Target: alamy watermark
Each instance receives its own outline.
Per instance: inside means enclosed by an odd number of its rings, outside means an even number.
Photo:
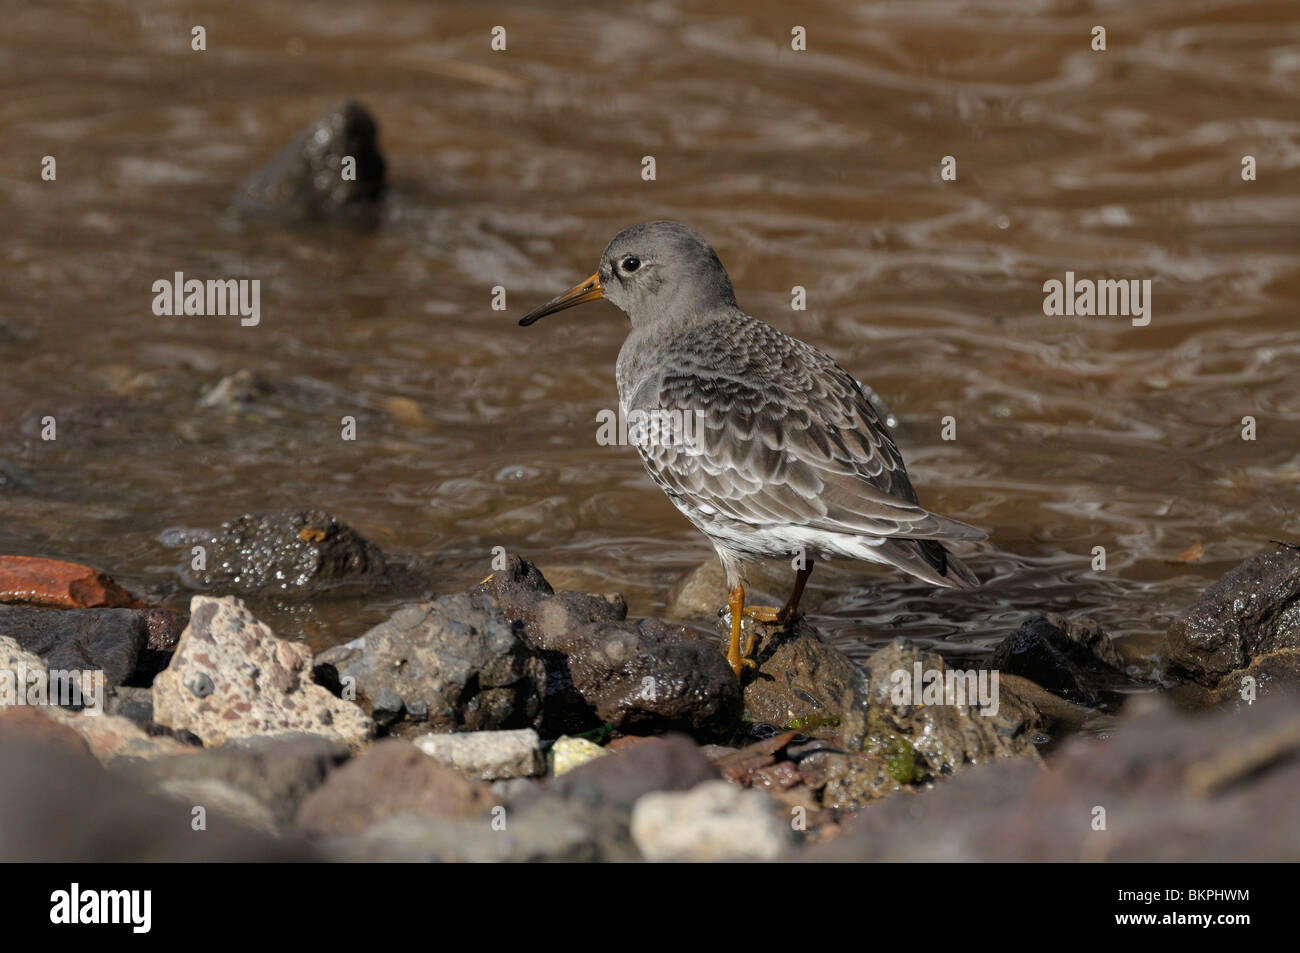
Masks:
[[[158,316],[216,316],[239,315],[241,326],[251,327],[260,324],[260,279],[185,279],[183,272],[176,272],[173,279],[159,279],[151,285],[155,296],[152,305],[152,312]]]
[[[1119,316],[1130,317],[1132,326],[1147,326],[1151,319],[1151,279],[1076,279],[1074,271],[1066,271],[1065,280],[1049,279],[1043,283],[1044,300],[1043,313],[1048,316]]]
[[[87,714],[98,715],[103,713],[105,676],[102,670],[46,670],[42,668],[29,669],[25,664],[19,663],[12,668],[0,668],[0,708],[21,706],[44,707],[53,706],[81,710]]]
[[[966,670],[927,668],[918,659],[911,669],[896,669],[891,674],[890,700],[893,704],[901,706],[936,706],[943,705],[976,707],[984,717],[995,716],[999,709],[999,671],[980,669]]]
[[[695,453],[702,452],[703,411],[674,409],[631,410],[625,413],[621,407],[619,411],[603,410],[596,415],[598,426],[596,436],[597,443],[602,446],[671,447],[684,447]]]

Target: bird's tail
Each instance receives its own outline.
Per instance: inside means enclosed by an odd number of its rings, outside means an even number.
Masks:
[[[889,538],[876,545],[862,546],[863,552],[855,555],[875,561],[885,563],[936,586],[947,588],[969,589],[981,585],[978,577],[958,558],[946,549],[942,543],[933,539],[920,540],[900,538]]]

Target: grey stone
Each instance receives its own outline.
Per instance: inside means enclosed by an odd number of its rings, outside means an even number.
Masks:
[[[792,823],[779,817],[777,806],[767,796],[724,781],[708,781],[687,792],[659,792],[648,794],[639,799],[633,809],[630,828],[633,840],[647,860],[712,862],[731,860],[774,860],[795,843]]]
[[[407,706],[427,706],[427,722],[436,729],[480,731],[534,726],[540,718],[546,676],[543,661],[520,637],[492,599],[480,593],[460,593],[422,604],[406,606],[351,644],[321,653],[316,660],[317,669],[333,669],[338,680],[353,678],[360,694],[376,700],[386,691],[400,697]]]
[[[414,739],[415,746],[437,762],[466,774],[486,781],[535,776],[544,772],[545,762],[541,752],[539,735],[531,729],[429,734]]]

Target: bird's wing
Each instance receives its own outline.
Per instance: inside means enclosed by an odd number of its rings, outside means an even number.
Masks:
[[[986,535],[975,527],[928,512],[919,505],[897,447],[855,379],[822,352],[748,318],[746,348],[736,349],[734,338],[714,351],[701,339],[681,348],[641,387],[632,403],[643,410],[680,411],[683,417],[681,439],[643,439],[637,445],[650,476],[670,495],[711,507],[722,516],[757,526],[796,525],[830,532],[918,539],[981,539]]]

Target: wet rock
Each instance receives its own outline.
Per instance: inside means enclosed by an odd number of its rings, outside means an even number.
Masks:
[[[48,559],[20,556],[0,556],[0,603],[19,603],[70,609],[89,608],[127,608],[140,605],[138,601],[103,573],[88,566]]]
[[[631,835],[641,853],[650,861],[677,861],[774,860],[794,843],[793,827],[778,815],[775,805],[764,795],[721,781],[709,781],[686,792],[651,793],[638,800],[632,812]]]
[[[19,490],[29,492],[37,485],[33,475],[30,471],[8,459],[0,458],[0,492]],[[6,330],[4,325],[0,324],[0,341],[4,341]]]
[[[153,681],[154,715],[160,724],[191,731],[212,746],[232,738],[295,731],[324,735],[356,748],[373,733],[373,724],[355,704],[337,698],[311,680],[311,650],[304,644],[279,639],[236,598],[193,597],[190,622],[182,636],[170,666]]]
[[[391,738],[377,743],[360,756],[331,773],[324,784],[304,798],[297,815],[297,826],[321,837],[360,833],[379,820],[401,814],[414,814],[435,818],[457,817],[478,814],[488,810],[492,801],[490,789],[465,778],[457,771],[441,766],[410,743]]]
[[[827,643],[816,629],[799,618],[789,634],[781,633],[776,627],[752,623],[759,637],[754,656],[758,670],[747,678],[744,689],[745,709],[753,721],[778,727],[796,727],[816,735],[833,734],[842,714],[841,705],[846,692],[854,682],[856,667],[846,656]]]
[[[937,697],[914,697],[915,678],[938,684],[948,670],[938,653],[924,652],[899,637],[869,657],[865,670],[846,691],[838,740],[844,755],[815,756],[823,763],[800,764],[801,772],[820,771],[827,782],[836,781],[831,793],[836,807],[851,808],[955,773],[967,766],[998,759],[1025,757],[1040,763],[1036,746],[1038,713],[1011,695],[992,694],[992,673],[987,673],[985,685],[991,705],[981,709],[979,698],[944,692]]]
[[[193,573],[195,583],[203,587],[242,594],[310,594],[343,588],[364,589],[387,586],[391,582],[385,557],[380,549],[325,512],[312,510],[263,514],[249,514],[224,524],[218,532],[202,544],[206,550],[206,569]]]
[[[1278,695],[1236,712],[1187,716],[1152,696],[1139,696],[1126,707],[1118,728],[1106,742],[1082,737],[1068,740],[1044,772],[1025,760],[996,762],[973,767],[944,784],[910,798],[886,802],[856,813],[839,839],[798,855],[801,859],[839,861],[1218,862],[1294,862],[1300,859],[1300,804],[1294,793],[1300,782],[1300,698]]]
[[[203,392],[198,403],[200,407],[220,409],[232,413],[247,413],[273,393],[275,388],[272,382],[255,374],[252,370],[244,368],[222,378],[215,384]]]
[[[1013,674],[1002,672],[999,678],[1000,697],[1006,699],[1026,716],[1026,731],[1047,733],[1058,729],[1069,730],[1099,730],[1113,726],[1114,717],[1099,710],[1076,704],[1053,694],[1030,680]]]
[[[325,114],[295,136],[273,159],[242,183],[236,197],[237,207],[244,213],[288,223],[299,223],[330,218],[352,218],[369,213],[385,191],[385,163],[378,146],[376,121],[362,104],[350,102]],[[348,178],[343,175],[345,157],[355,161],[355,178]]]
[[[680,730],[703,736],[728,732],[737,724],[741,711],[740,691],[715,637],[653,618],[632,622],[625,619],[626,606],[597,596],[568,592],[554,593],[532,564],[511,555],[508,568],[495,574],[478,589],[493,596],[509,618],[521,621],[524,638],[564,669],[560,676],[548,667],[549,682],[568,682],[599,720],[625,732]]]
[[[172,793],[202,790],[208,785],[237,790],[260,805],[260,810],[243,815],[250,819],[266,814],[276,826],[291,822],[306,796],[321,785],[330,771],[347,760],[350,755],[347,747],[331,739],[309,734],[289,734],[239,739],[214,748],[197,750],[185,755],[159,758],[149,762],[116,766],[123,774],[150,787],[164,789]]]
[[[130,862],[134,861],[191,862],[306,861],[320,859],[307,845],[293,838],[271,838],[219,812],[209,813],[205,832],[195,833],[188,806],[147,791],[143,786],[115,772],[107,773],[90,755],[31,738],[15,738],[0,731],[0,853],[10,862]]]
[[[416,746],[425,754],[440,764],[481,780],[488,781],[541,775],[546,767],[541,751],[541,741],[533,729],[442,734],[430,734],[414,739]]]
[[[188,613],[173,609],[158,607],[139,609],[139,614],[145,623],[148,632],[147,649],[155,651],[172,651],[178,643],[181,635],[188,623]]]
[[[539,722],[546,681],[545,666],[489,596],[475,592],[451,595],[429,603],[403,607],[390,618],[351,643],[319,654],[316,667],[330,671],[328,681],[354,679],[358,692],[370,699],[379,699],[384,691],[392,693],[408,711],[417,703],[427,709],[426,721],[435,729],[480,731],[529,727]],[[397,703],[391,699],[385,703],[390,711]]]
[[[1165,654],[1171,673],[1210,689],[1227,688],[1229,692],[1238,690],[1251,665],[1255,665],[1258,687],[1266,690],[1274,683],[1296,683],[1296,655],[1300,653],[1300,548],[1280,545],[1275,549],[1261,553],[1239,564],[1205,592],[1201,599],[1168,629]]]
[[[563,736],[555,741],[550,753],[550,772],[556,776],[565,774],[573,769],[607,754],[608,750],[586,739]]]
[[[128,609],[101,609],[61,610],[6,606],[0,606],[0,637],[12,638],[23,648],[40,656],[48,669],[64,671],[102,671],[107,684],[121,684],[133,673],[140,653],[148,641],[148,625],[138,612]]]
[[[1091,708],[1110,709],[1116,707],[1122,697],[1120,689],[1131,686],[1134,682],[1123,673],[1124,663],[1110,642],[1109,638],[1092,620],[1066,620],[1058,615],[1048,615],[1029,620],[995,647],[990,664],[999,671],[1021,676],[1072,702]]]

